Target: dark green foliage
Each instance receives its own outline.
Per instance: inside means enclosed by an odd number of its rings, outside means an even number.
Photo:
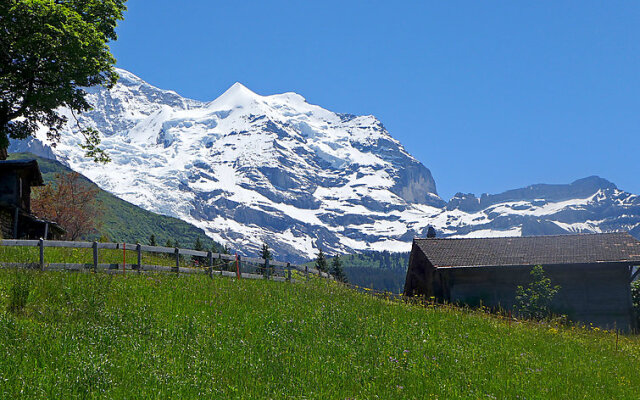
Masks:
[[[152,246],[157,246],[157,244],[155,234],[151,234],[151,235],[149,239],[149,245]]]
[[[640,328],[640,280],[635,280],[635,281],[631,283],[631,291],[633,308],[634,308],[637,321],[638,328]]]
[[[173,241],[170,240],[172,239],[167,239],[165,243],[165,246],[163,247],[175,247]]]
[[[201,241],[200,242],[200,237],[197,237],[195,242],[194,245],[193,249],[197,251],[203,251],[204,249],[204,248]]]
[[[342,282],[347,282],[347,278],[343,271],[342,264],[339,254],[332,258],[331,267],[331,274],[337,281]]]
[[[2,38],[0,42],[0,73],[0,150],[8,147],[8,138],[22,139],[31,136],[42,126],[48,128],[47,136],[55,142],[59,140],[60,130],[68,119],[54,111],[59,107],[67,107],[77,113],[91,109],[85,98],[86,93],[81,87],[101,86],[112,87],[119,78],[114,68],[115,60],[107,44],[117,38],[115,31],[117,22],[123,18],[125,0],[67,0],[63,1],[5,0],[0,3],[0,30]],[[82,130],[86,140],[81,146],[88,156],[99,162],[107,162],[109,157],[99,149],[100,140],[98,132],[90,127]]]
[[[272,258],[272,256],[268,246],[266,243],[263,243],[261,253],[261,258],[262,258],[266,260],[271,260]]]
[[[343,267],[344,271],[349,283],[362,287],[399,294],[403,292],[406,275],[406,271],[398,269],[388,269],[361,267]]]
[[[263,243],[261,251],[261,255],[260,257],[265,260],[265,264],[261,266],[259,271],[262,275],[267,276],[271,275],[274,271],[274,267],[269,265],[268,261],[272,259],[272,256],[268,246],[266,243]]]
[[[391,253],[387,251],[379,252],[372,252],[367,252],[349,255],[344,255],[340,257],[344,274],[350,283],[362,287],[395,293],[402,293],[404,286],[409,257],[409,253]],[[305,264],[311,267],[315,265],[315,261]]]
[[[14,272],[9,294],[9,299],[7,307],[8,311],[14,314],[20,314],[27,304],[32,285],[32,281],[31,272],[17,267]]]
[[[81,240],[93,241],[104,235],[114,242],[124,242],[133,243],[154,235],[157,243],[163,243],[170,239],[177,238],[184,243],[193,243],[199,236],[204,247],[210,247],[217,244],[207,236],[203,230],[179,219],[150,212],[123,200],[103,190],[99,190],[97,198],[104,212],[99,221],[97,233],[86,236]],[[70,169],[56,161],[42,158],[26,153],[16,153],[10,155],[10,159],[37,159],[41,169],[46,184],[54,179],[56,173],[72,172]],[[93,187],[97,187],[94,183],[82,176],[82,178]]]
[[[556,294],[560,290],[560,286],[551,286],[551,280],[544,275],[544,271],[542,265],[535,265],[531,271],[531,282],[525,289],[522,285],[517,287],[515,300],[517,301],[514,310],[522,317],[532,319],[541,320],[552,316],[551,303]]]
[[[204,247],[201,241],[200,242],[200,237],[197,237],[195,242],[193,246],[193,250],[200,251],[204,251]],[[203,265],[207,262],[206,257],[198,256],[192,256],[192,261],[193,261],[199,265]]]
[[[379,252],[370,251],[351,255],[345,255],[341,256],[341,260],[345,269],[358,267],[365,268],[370,268],[392,270],[401,270],[406,272],[410,253],[392,253],[387,251]]]
[[[321,248],[319,248],[319,250],[315,263],[315,268],[320,271],[322,272],[326,272],[328,271],[326,258]]]
[[[103,243],[107,243],[111,242],[111,240],[106,234],[102,234],[97,240],[98,242]]]

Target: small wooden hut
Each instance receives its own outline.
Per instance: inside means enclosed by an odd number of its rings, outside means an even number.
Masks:
[[[471,305],[482,305],[509,310],[514,306],[517,286],[526,286],[531,282],[530,271],[536,265],[542,265],[546,276],[550,278],[553,285],[560,285],[561,289],[553,300],[552,308],[555,312],[566,315],[573,321],[578,321],[609,329],[617,328],[628,329],[636,328],[629,283],[639,274],[635,266],[640,265],[640,242],[626,232],[614,233],[525,237],[481,238],[431,238],[414,240],[407,273],[404,292],[406,296],[423,295],[441,301]]]
[[[0,237],[7,239],[13,238],[18,239],[54,239],[64,234],[64,230],[53,222],[38,218],[31,213],[31,187],[44,185],[42,176],[36,160],[1,160],[0,165]]]

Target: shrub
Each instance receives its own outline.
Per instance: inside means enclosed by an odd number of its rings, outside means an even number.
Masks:
[[[531,272],[531,283],[525,288],[522,286],[518,286],[516,292],[516,304],[514,308],[517,314],[525,318],[536,319],[541,320],[552,316],[551,303],[556,294],[560,290],[560,286],[551,286],[551,280],[544,275],[544,271],[542,265],[535,265]]]
[[[637,321],[637,325],[640,329],[640,280],[635,280],[635,281],[631,283],[631,288],[632,302],[635,313],[635,314]]]

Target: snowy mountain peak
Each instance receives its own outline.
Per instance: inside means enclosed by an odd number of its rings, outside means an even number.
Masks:
[[[246,107],[252,103],[259,101],[262,97],[249,89],[241,83],[237,82],[230,87],[220,96],[209,104],[209,107],[218,108],[227,108],[229,109]]]
[[[69,124],[61,135],[62,141],[54,148],[47,146],[46,132],[39,132],[36,140],[13,142],[10,151],[31,151],[46,157],[55,157],[87,176],[103,188],[130,202],[152,211],[177,217],[201,227],[214,239],[243,254],[257,255],[262,243],[268,243],[276,257],[296,261],[313,257],[319,247],[328,253],[374,250],[409,251],[411,239],[425,235],[429,226],[434,226],[440,236],[470,237],[572,232],[596,232],[622,229],[640,232],[640,197],[620,191],[612,183],[597,177],[589,177],[567,185],[535,185],[494,195],[457,194],[448,204],[438,197],[435,182],[429,170],[406,151],[377,118],[370,115],[339,114],[309,103],[300,95],[291,92],[265,96],[257,94],[238,82],[209,104],[185,98],[172,91],[156,88],[128,71],[118,70],[121,78],[113,89],[88,88],[88,99],[94,109],[80,116],[80,125],[96,127],[104,136],[102,145],[114,161],[103,167],[83,158],[82,135],[75,124]]]

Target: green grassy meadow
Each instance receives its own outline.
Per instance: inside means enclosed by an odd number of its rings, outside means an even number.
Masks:
[[[356,399],[549,398],[638,399],[640,342],[636,337],[621,337],[616,349],[616,334],[587,329],[507,322],[481,312],[443,307],[426,307],[385,300],[348,289],[334,282],[313,280],[308,283],[284,283],[262,280],[239,280],[221,277],[130,274],[125,276],[96,273],[47,272],[4,269],[0,271],[0,398],[191,398]]]

